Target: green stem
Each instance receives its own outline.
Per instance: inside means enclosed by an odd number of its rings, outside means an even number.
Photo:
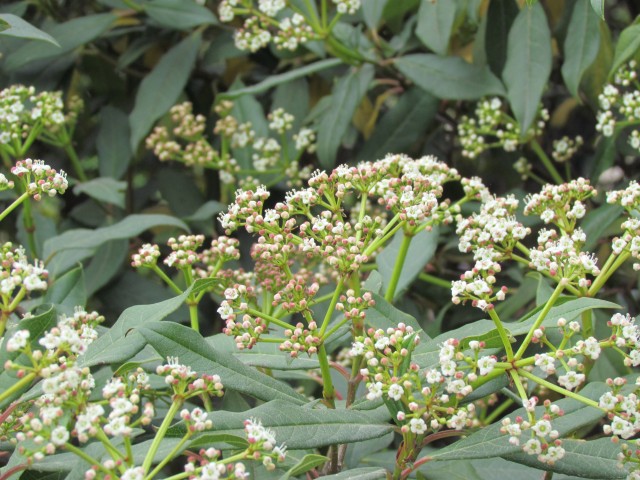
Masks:
[[[157,264],[153,264],[150,268],[176,293],[179,295],[183,293],[183,290],[178,287],[166,274]]]
[[[191,300],[188,304],[190,319],[191,328],[197,332],[199,332],[199,328],[198,307],[198,303]]]
[[[114,446],[102,429],[98,429],[97,432],[96,437],[104,446],[107,451],[112,457],[114,460],[121,459],[124,457],[120,451]]]
[[[144,460],[142,465],[145,476],[150,468],[156,453],[161,443],[165,436],[167,431],[183,402],[179,399],[174,398],[172,403],[161,425],[156,434]]]
[[[433,285],[449,289],[451,288],[451,282],[437,277],[429,274],[425,272],[419,273],[419,279],[426,282],[430,283]]]
[[[71,142],[71,139],[68,139],[68,142],[64,144],[64,149],[68,156],[70,160],[75,173],[78,178],[81,182],[86,182],[88,179],[78,156]]]
[[[37,255],[37,249],[35,239],[35,225],[32,212],[31,205],[31,199],[28,195],[24,202],[23,212],[23,222],[25,230],[27,237],[28,244],[31,255],[34,259]]]
[[[483,422],[485,425],[489,425],[493,423],[500,415],[512,405],[515,403],[511,398],[507,398],[502,404],[494,409],[490,414],[486,416]]]
[[[64,446],[65,449],[77,456],[81,458],[91,465],[96,467],[107,475],[111,475],[111,471],[107,469],[97,460],[87,454],[82,450],[75,446],[70,443],[66,443]]]
[[[3,219],[16,208],[26,199],[30,196],[29,195],[28,192],[25,192],[12,203],[7,207],[5,209],[1,214],[0,212],[0,221],[5,220]]]
[[[556,183],[560,184],[565,183],[564,179],[562,177],[555,167],[550,159],[536,140],[531,140],[530,145],[545,167],[549,173]]]
[[[566,286],[567,280],[563,278],[559,282],[553,293],[540,313],[534,324],[530,329],[525,339],[516,353],[514,357],[516,361],[521,358],[533,337],[534,332],[540,326]]]
[[[35,372],[30,372],[6,390],[0,393],[0,403],[4,401],[17,393],[24,388],[31,384],[31,383],[37,376]]]
[[[335,409],[335,391],[331,377],[330,367],[324,342],[322,343],[318,350],[318,359],[320,364],[320,368],[323,381],[323,397],[326,401],[328,406],[333,409]]]
[[[273,316],[264,313],[252,308],[248,308],[246,312],[249,314],[263,319],[270,323],[273,323],[286,329],[290,329],[291,325]]]
[[[509,362],[513,359],[514,355],[513,354],[512,346],[507,333],[497,313],[494,308],[490,308],[492,309],[488,309],[490,316],[495,324],[504,347],[507,354],[507,358]]]
[[[593,326],[592,311],[588,310],[583,312],[581,316],[582,318],[582,322],[583,332],[584,338],[590,338],[593,334]]]
[[[145,480],[151,480],[156,474],[160,472],[162,468],[174,458],[181,450],[184,445],[188,440],[191,436],[188,432],[173,449],[169,453],[154,469],[150,474],[145,477]]]
[[[597,402],[593,400],[587,398],[581,395],[554,384],[548,381],[538,377],[522,369],[518,369],[518,373],[524,377],[529,379],[542,386],[561,394],[565,396],[576,400],[587,405],[601,410],[606,411],[605,409],[601,408]]]
[[[587,295],[590,297],[594,296],[604,285],[606,282],[621,265],[628,259],[631,254],[627,251],[622,251],[618,257],[612,265],[604,271],[604,269],[596,278],[596,279],[589,289]]]
[[[330,322],[332,315],[335,310],[336,305],[341,294],[344,283],[344,278],[340,277],[337,284],[330,303],[320,328],[319,335],[324,341],[324,336]]]
[[[396,290],[402,271],[409,247],[413,238],[413,237],[405,232],[397,255],[394,267],[385,295],[385,300],[392,303]]]

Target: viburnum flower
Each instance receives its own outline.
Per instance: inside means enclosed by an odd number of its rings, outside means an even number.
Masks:
[[[43,194],[53,197],[57,194],[64,194],[68,187],[68,183],[65,172],[61,170],[59,172],[40,160],[27,159],[18,161],[10,171],[19,178],[23,183],[28,194],[36,200],[40,200]]]

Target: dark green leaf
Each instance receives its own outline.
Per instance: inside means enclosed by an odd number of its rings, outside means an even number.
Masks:
[[[379,24],[386,5],[389,0],[366,0],[362,5],[363,16],[366,24],[369,29],[377,29],[378,25]]]
[[[85,306],[87,299],[84,281],[84,276],[82,267],[77,267],[56,279],[52,286],[48,289],[44,298],[44,302],[56,305],[58,309],[68,314],[72,314],[76,306]]]
[[[129,252],[129,241],[122,239],[109,241],[98,247],[92,257],[90,263],[86,266],[84,271],[87,294],[90,297],[101,288],[111,281],[114,276],[122,267],[125,263]]]
[[[388,478],[388,473],[386,469],[377,467],[364,467],[345,471],[337,474],[321,477],[325,480],[382,480]]]
[[[273,400],[250,410],[242,412],[215,411],[208,415],[216,427],[216,433],[225,433],[238,436],[243,436],[245,420],[249,418],[255,418],[274,431],[277,442],[286,444],[289,449],[299,449],[316,448],[339,443],[351,443],[380,437],[393,430],[392,426],[384,420],[382,409],[374,411],[357,411],[342,409],[313,408],[297,405],[285,400]],[[219,373],[212,369],[211,372]]]
[[[611,226],[615,224],[621,223],[621,215],[623,210],[620,206],[608,204],[603,204],[597,208],[588,212],[581,223],[581,227],[584,231],[587,239],[583,248],[588,251],[593,250]]]
[[[598,53],[600,41],[599,19],[586,2],[580,1],[575,3],[564,42],[564,62],[561,70],[566,85],[573,96],[578,96],[578,89],[583,75],[595,59]]]
[[[426,46],[434,52],[440,55],[445,55],[447,54],[450,37],[456,14],[457,4],[454,0],[446,1],[423,1],[418,12],[418,21],[416,29],[416,35],[422,42]]]
[[[128,239],[137,235],[150,228],[161,226],[169,226],[187,231],[189,230],[185,223],[176,218],[166,215],[144,214],[134,214],[113,225],[96,229],[77,229],[69,230],[58,236],[48,239],[45,243],[43,256],[50,272],[56,274],[64,271],[76,263],[92,255],[96,248],[108,241],[119,239]]]
[[[436,250],[439,236],[439,228],[435,227],[430,231],[422,230],[412,238],[396,289],[395,296],[398,297],[414,280],[432,258]],[[404,235],[404,231],[398,231],[392,240],[376,258],[376,263],[378,266],[378,270],[383,279],[383,289],[387,287],[393,274],[398,254]]]
[[[428,462],[418,470],[425,474],[429,480],[487,480],[506,479],[529,480],[542,480],[541,471],[511,462],[498,457],[498,458],[463,460]]]
[[[42,41],[50,43],[58,47],[60,47],[59,43],[50,35],[37,28],[16,15],[6,13],[4,14],[0,14],[0,23],[3,27],[0,31],[0,35],[9,36],[19,38],[23,38]]]
[[[421,88],[441,99],[464,100],[473,100],[489,95],[504,95],[504,88],[500,81],[496,78],[486,66],[482,67],[470,64],[458,57],[443,57],[433,54],[413,54],[396,59],[395,64],[399,71]]]
[[[297,464],[286,472],[286,474],[281,477],[280,480],[287,480],[291,478],[296,476],[301,475],[314,468],[321,465],[329,460],[329,458],[322,455],[314,454],[308,454],[303,457]]]
[[[513,0],[503,0],[489,2],[485,35],[485,50],[488,64],[492,72],[499,77],[502,73],[507,53],[508,37],[509,31],[513,23],[519,12],[518,4]]]
[[[89,43],[101,35],[112,26],[117,17],[109,12],[104,14],[90,15],[76,18],[64,23],[56,25],[47,29],[47,33],[57,40],[60,46],[49,44],[43,44],[39,42],[28,42],[7,56],[4,63],[4,70],[9,71],[14,71],[34,61],[57,57],[68,53],[81,46]]]
[[[269,90],[281,84],[300,78],[308,77],[314,73],[341,65],[342,61],[338,59],[328,59],[315,62],[306,66],[289,71],[281,74],[271,75],[261,82],[252,86],[232,89],[227,92],[218,95],[218,99],[227,99],[232,100],[244,95],[255,95]]]
[[[180,30],[187,30],[200,25],[214,25],[218,23],[217,19],[209,9],[192,1],[174,0],[152,0],[143,6],[149,16],[159,24],[168,28]]]
[[[414,317],[396,308],[381,296],[373,292],[372,294],[375,301],[375,305],[367,310],[366,323],[376,328],[381,328],[385,330],[388,328],[395,328],[399,323],[403,323],[412,327],[414,331],[419,333],[423,341],[427,339],[420,325]]]
[[[200,280],[180,295],[151,305],[138,305],[127,308],[110,329],[91,344],[80,362],[84,366],[90,366],[128,360],[144,346],[144,339],[134,330],[148,322],[157,322],[165,318],[180,307],[189,295],[204,280]],[[205,284],[209,283],[204,279]]]
[[[338,81],[330,98],[330,103],[329,107],[320,120],[318,131],[317,152],[320,163],[323,168],[330,169],[334,166],[337,153],[347,129],[351,123],[354,114],[368,88],[369,84],[373,78],[374,72],[372,65],[366,65],[358,69],[353,70]]]
[[[201,42],[201,33],[195,32],[187,37],[166,53],[154,68],[151,73],[144,78],[139,87],[134,108],[129,118],[131,129],[131,139],[130,143],[132,150],[136,150],[140,141],[146,136],[155,121],[168,111],[174,104],[186,85],[196,60]]]
[[[217,201],[213,200],[209,200],[198,208],[195,212],[188,216],[184,218],[185,221],[190,222],[206,221],[210,221],[215,218],[217,214],[227,209],[227,206]]]
[[[604,20],[605,18],[605,0],[590,0],[591,5],[594,11],[600,19]]]
[[[125,181],[118,181],[110,177],[100,177],[76,185],[73,190],[75,195],[79,195],[83,193],[98,201],[115,205],[123,209],[125,205],[124,193],[127,185]]]
[[[523,8],[515,20],[511,28],[508,39],[507,59],[504,68],[503,79],[507,87],[507,96],[516,119],[520,125],[522,138],[531,126],[537,114],[543,91],[547,84],[551,70],[552,58],[551,35],[544,10],[540,2],[529,7]]]
[[[179,356],[180,361],[197,371],[220,375],[222,382],[226,387],[262,400],[284,399],[287,406],[305,404],[305,397],[297,393],[289,386],[250,367],[245,365],[234,357],[224,352],[220,352],[211,347],[200,335],[190,328],[175,323],[146,321],[139,322],[137,330],[154,349],[162,356]],[[218,429],[225,430],[224,425],[213,419]],[[245,414],[241,414],[244,419],[249,417]],[[234,434],[238,432],[228,432]]]
[[[126,140],[130,138],[131,133],[127,116],[120,110],[111,106],[105,106],[100,113],[100,127],[96,141],[96,146],[98,154],[100,176],[111,177],[115,179],[119,179],[123,176],[127,169],[131,160],[132,154],[129,142]]]
[[[523,452],[517,452],[504,457],[508,460],[544,470],[566,475],[570,475],[582,478],[589,478],[601,480],[627,478],[628,473],[624,468],[620,468],[617,456],[621,451],[621,444],[612,442],[610,438],[603,438],[589,441],[577,440],[563,440],[562,446],[565,450],[565,456],[554,464],[550,465],[543,464],[537,460],[536,456],[529,455]]]
[[[609,76],[610,78],[614,76],[619,67],[630,59],[640,48],[640,24],[633,24],[622,31],[615,48],[614,57]]]
[[[364,145],[358,158],[371,161],[382,158],[388,153],[403,152],[416,142],[420,140],[429,127],[437,111],[438,105],[438,100],[430,94],[419,88],[411,88],[401,96],[397,104],[382,117],[371,136]]]

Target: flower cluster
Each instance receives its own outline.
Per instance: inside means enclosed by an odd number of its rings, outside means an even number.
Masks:
[[[238,15],[248,15],[240,29],[236,30],[234,37],[236,47],[241,50],[255,52],[269,45],[272,41],[278,49],[294,51],[302,44],[316,38],[313,28],[307,22],[304,16],[299,13],[286,10],[287,3],[283,0],[258,0],[257,8],[253,5],[253,1],[238,6],[238,0],[223,0],[220,4],[218,9],[219,17],[222,22],[230,22]],[[347,3],[359,3],[359,0],[351,0]]]
[[[0,262],[1,266],[0,275],[0,296],[2,300],[2,310],[11,313],[17,306],[24,296],[32,292],[46,290],[48,286],[47,280],[48,276],[48,271],[44,268],[44,264],[36,260],[33,264],[28,261],[24,248],[20,246],[16,247],[9,241],[0,247]]]
[[[553,146],[552,157],[558,162],[564,163],[569,161],[577,152],[584,142],[583,138],[579,135],[572,139],[566,136],[565,136],[560,139],[553,142]]]
[[[299,184],[301,179],[309,178],[310,168],[299,165],[303,154],[315,150],[313,130],[304,128],[294,137],[293,144],[285,134],[293,128],[294,117],[282,109],[277,109],[269,114],[269,127],[280,138],[257,137],[250,122],[241,123],[232,115],[233,103],[229,101],[222,101],[214,108],[219,117],[213,132],[221,137],[221,148],[217,151],[211,144],[206,135],[206,117],[192,114],[192,104],[187,102],[174,106],[170,111],[171,126],[157,126],[146,141],[147,148],[152,150],[161,161],[176,161],[191,167],[199,167],[218,170],[221,181],[225,184],[237,184],[249,187],[255,184],[253,174],[264,175],[287,174],[290,184]],[[240,166],[232,154],[243,148],[251,148],[251,165]]]
[[[458,125],[458,132],[462,150],[462,155],[469,158],[475,158],[485,151],[492,148],[501,148],[507,152],[514,152],[519,145],[526,143],[532,138],[540,134],[549,118],[549,114],[547,110],[541,107],[538,112],[537,118],[524,136],[522,133],[519,124],[503,110],[502,100],[496,98],[486,99],[477,104],[474,118],[463,116]]]
[[[372,400],[383,398],[394,415],[396,423],[401,426],[401,431],[406,440],[412,443],[422,438],[429,430],[437,431],[444,427],[458,429],[473,425],[475,408],[473,404],[459,405],[460,401],[472,392],[471,382],[477,379],[477,373],[464,372],[469,368],[458,368],[457,360],[465,357],[459,351],[459,343],[453,339],[442,344],[439,357],[439,366],[421,373],[417,364],[411,362],[411,355],[420,338],[409,325],[399,324],[397,328],[381,329],[369,329],[366,336],[356,338],[350,351],[351,357],[362,358],[361,376],[367,381],[367,399]],[[477,362],[471,360],[474,367],[480,366],[482,375],[492,371],[492,360],[488,357]]]
[[[540,462],[551,465],[563,458],[566,452],[562,446],[558,431],[553,429],[552,420],[563,415],[563,411],[556,405],[552,404],[548,399],[544,401],[544,413],[534,421],[526,420],[519,416],[513,420],[508,417],[502,420],[501,432],[510,435],[509,442],[515,445],[521,445],[522,450],[529,455],[535,455]],[[535,413],[538,397],[532,397],[526,404],[526,409],[531,415]],[[524,442],[523,435],[529,438]]]
[[[634,59],[626,64],[621,66],[614,76],[614,81],[604,86],[603,91],[598,97],[600,109],[597,114],[597,121],[596,130],[606,137],[611,137],[616,132],[616,128],[625,124],[636,124],[640,119],[640,84],[637,79],[637,64]],[[629,133],[628,142],[635,151],[640,151],[640,131],[634,129]]]
[[[490,308],[494,300],[504,300],[507,291],[505,286],[495,288],[496,279],[495,274],[501,271],[500,263],[510,257],[515,247],[530,233],[530,229],[523,226],[514,216],[519,202],[512,196],[502,197],[496,197],[485,195],[481,204],[480,211],[466,218],[458,215],[456,232],[459,236],[459,251],[464,252],[474,252],[474,267],[461,275],[460,280],[452,282],[452,302],[457,303],[468,300],[472,301],[473,305],[483,310]]]
[[[622,223],[621,228],[623,232],[622,236],[614,238],[612,244],[612,249],[615,254],[619,255],[624,252],[638,261],[633,264],[633,269],[640,272],[640,219],[637,217],[640,212],[640,184],[633,180],[626,189],[622,190],[607,192],[607,202],[611,204],[620,204],[630,216]]]
[[[19,161],[12,167],[11,172],[23,182],[26,192],[36,200],[40,200],[43,194],[52,197],[58,194],[64,194],[68,187],[68,182],[65,172],[61,170],[59,172],[48,165],[41,160],[33,160],[29,158],[28,159]]]
[[[14,150],[15,145],[22,146],[24,142],[30,142],[42,135],[46,137],[54,137],[60,129],[66,126],[72,130],[79,112],[82,108],[82,103],[78,98],[70,102],[69,112],[65,115],[61,92],[44,92],[36,93],[35,87],[28,87],[21,85],[13,85],[0,91],[0,148],[5,150],[13,156],[23,152]]]

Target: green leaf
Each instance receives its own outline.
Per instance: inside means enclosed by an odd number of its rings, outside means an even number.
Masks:
[[[268,76],[265,80],[254,85],[247,87],[232,89],[217,96],[218,99],[227,99],[232,100],[244,95],[256,95],[272,89],[272,88],[295,79],[307,77],[317,72],[336,67],[342,64],[342,61],[338,59],[328,59],[315,62],[306,66],[299,68],[280,74]]]
[[[147,134],[156,120],[168,111],[174,105],[187,83],[196,61],[201,42],[201,32],[195,32],[187,37],[168,51],[157,64],[149,75],[144,78],[139,87],[136,97],[135,106],[129,117],[131,129],[131,139],[130,144],[133,151],[137,149],[139,143]]]
[[[604,20],[605,18],[605,0],[590,0],[591,5],[593,10],[597,15],[600,19]]]
[[[521,446],[513,445],[509,442],[509,436],[500,432],[502,426],[501,422],[496,422],[452,444],[429,455],[434,460],[460,460],[465,459],[488,458],[513,454],[521,451]],[[606,414],[601,409],[585,405],[575,399],[562,399],[554,403],[564,410],[564,415],[553,421],[553,427],[562,437],[582,427],[596,422]],[[591,382],[579,393],[588,398],[597,400],[602,394],[609,390],[605,383]],[[527,413],[523,407],[507,416],[513,421],[518,416],[526,417]],[[536,407],[536,419],[544,414],[544,407]]]
[[[329,107],[322,117],[319,124],[317,140],[317,153],[321,166],[326,169],[330,169],[334,166],[337,153],[347,129],[351,123],[353,115],[365,94],[374,75],[374,68],[370,65],[365,65],[360,68],[353,70],[339,80],[333,90],[330,100]]]
[[[319,368],[319,363],[316,358],[308,358],[305,356],[292,358],[280,351],[278,345],[274,343],[262,343],[260,342],[250,349],[238,350],[232,337],[226,335],[222,333],[207,338],[206,341],[217,351],[224,352],[235,357],[247,365],[255,367],[267,368],[277,370],[307,370]]]
[[[377,29],[382,17],[385,7],[389,0],[368,0],[362,3],[362,11],[365,22],[368,28],[373,30]]]
[[[286,473],[286,474],[280,477],[280,480],[287,480],[291,478],[296,476],[301,475],[314,468],[323,464],[329,460],[329,458],[325,456],[316,454],[310,454],[306,455],[290,469]]]
[[[622,31],[616,45],[613,61],[609,75],[610,78],[614,76],[620,66],[629,60],[640,48],[640,24],[633,24]]]
[[[428,462],[418,470],[426,475],[429,480],[492,480],[499,479],[536,480],[541,480],[541,472],[538,470],[497,457],[497,458],[465,460],[440,461],[436,462]]]
[[[422,230],[412,238],[396,289],[395,296],[398,297],[414,280],[432,258],[435,253],[437,247],[439,235],[439,229],[436,225],[431,231]],[[383,290],[388,285],[393,273],[397,257],[404,235],[404,231],[399,231],[394,236],[392,240],[376,258],[379,273],[383,276]]]
[[[519,12],[518,4],[513,0],[503,0],[489,3],[487,14],[487,21],[485,35],[485,50],[488,64],[492,72],[496,75],[501,75],[503,70],[507,54],[508,38],[509,31],[513,23]]]
[[[537,460],[536,456],[529,455],[523,452],[517,452],[504,457],[508,460],[544,470],[565,475],[602,480],[627,478],[628,473],[624,468],[620,468],[617,456],[621,451],[621,444],[612,442],[610,438],[601,438],[596,440],[587,441],[567,439],[562,441],[562,446],[565,450],[565,456],[553,465],[543,464]]]
[[[23,38],[42,41],[50,43],[59,48],[61,47],[58,42],[50,35],[37,28],[16,15],[6,13],[4,14],[0,14],[0,26],[4,27],[0,31],[0,35],[2,35],[19,38]]]
[[[299,394],[286,384],[245,365],[228,353],[215,350],[196,332],[190,328],[175,323],[165,322],[151,322],[147,321],[139,326],[137,330],[145,339],[161,356],[178,356],[181,362],[188,365],[196,371],[219,374],[225,387],[266,401],[276,399],[286,400],[288,405],[305,403],[305,397]],[[222,427],[217,421],[213,420],[217,427]]]
[[[227,209],[227,206],[217,201],[213,200],[209,200],[203,204],[194,212],[190,215],[183,219],[188,222],[209,221],[215,218],[217,214]]]
[[[623,210],[619,205],[603,204],[597,208],[588,212],[582,221],[581,226],[585,233],[587,239],[583,248],[588,251],[593,250],[604,235],[614,224],[620,223],[621,217]]]
[[[209,9],[192,1],[176,0],[152,0],[144,5],[145,12],[154,20],[162,26],[178,30],[188,30],[201,25],[214,25],[218,24],[217,19]]]
[[[201,279],[180,295],[151,305],[137,305],[127,308],[120,316],[116,322],[108,331],[93,342],[79,362],[83,366],[89,366],[126,361],[138,352],[145,344],[144,339],[134,330],[147,322],[159,322],[178,309],[192,292],[204,285],[210,285],[209,279]]]
[[[25,44],[9,54],[6,58],[3,66],[6,71],[14,71],[32,62],[61,56],[71,52],[81,46],[86,45],[100,36],[113,25],[117,17],[110,13],[104,13],[79,17],[64,23],[55,25],[46,29],[48,34],[59,42],[59,46],[51,44],[43,44],[39,42],[30,42]]]
[[[380,480],[388,478],[388,473],[386,469],[378,467],[364,467],[345,471],[337,474],[321,477],[325,480]]]
[[[600,41],[599,20],[587,3],[583,1],[575,2],[564,43],[564,62],[561,70],[564,81],[571,94],[577,97],[581,79],[586,71],[594,61],[598,53]]]
[[[91,259],[91,262],[84,268],[85,282],[87,292],[87,296],[90,297],[101,288],[111,281],[125,263],[129,252],[129,241],[122,239],[106,242],[97,248]]]
[[[443,57],[433,54],[412,54],[398,58],[394,62],[399,71],[421,88],[441,99],[462,100],[471,100],[490,95],[504,95],[504,88],[499,79],[492,74],[488,67],[483,67],[470,64],[458,57]]]
[[[240,436],[244,436],[244,421],[249,418],[254,418],[262,422],[264,426],[273,430],[278,444],[283,443],[290,449],[301,449],[316,448],[341,443],[352,443],[382,436],[394,429],[385,419],[387,414],[380,409],[371,411],[357,411],[341,409],[311,408],[307,405],[303,406],[283,400],[273,400],[250,410],[242,412],[217,411],[209,414],[218,434],[222,433]],[[210,370],[211,373],[220,373],[215,370]],[[223,377],[222,383],[226,385]]]
[[[431,124],[437,111],[439,101],[430,94],[419,88],[411,88],[400,97],[397,104],[382,117],[376,126],[374,132],[364,145],[358,157],[364,160],[373,160],[382,158],[388,153],[407,151],[413,144],[420,140]]]
[[[161,226],[169,226],[188,231],[187,224],[172,216],[156,214],[134,214],[113,225],[96,229],[75,229],[69,230],[58,236],[49,239],[45,242],[43,257],[51,274],[56,274],[64,271],[78,262],[92,255],[99,246],[108,241],[119,239],[129,239],[148,229]]]
[[[511,28],[508,39],[507,58],[502,76],[507,88],[507,96],[516,119],[520,125],[522,138],[526,135],[537,114],[543,91],[547,84],[551,70],[552,58],[551,35],[544,10],[539,2],[529,7],[523,8],[515,20]]]
[[[65,313],[72,314],[75,306],[85,306],[87,299],[84,281],[83,269],[80,266],[69,271],[60,277],[56,279],[52,286],[48,289],[44,298],[44,302],[53,304],[59,307]]]
[[[5,339],[11,338],[16,331],[21,330],[26,330],[30,332],[29,340],[30,344],[37,348],[39,340],[45,331],[49,330],[55,326],[57,321],[57,312],[54,306],[49,306],[47,310],[38,315],[22,319],[18,322],[14,323],[4,334]],[[7,360],[14,360],[21,355],[17,352],[8,352],[6,349],[6,341],[0,345],[0,364],[4,365]],[[3,371],[3,374],[8,373]]]
[[[447,55],[450,37],[456,14],[457,4],[454,0],[446,1],[423,1],[418,12],[418,21],[416,29],[416,36],[421,40],[423,44],[434,52],[440,55]]]
[[[100,112],[100,126],[96,141],[96,145],[98,156],[100,176],[118,179],[122,177],[126,171],[130,163],[132,156],[131,148],[129,142],[125,140],[130,138],[131,134],[129,123],[126,114],[117,108],[110,106],[104,106]]]
[[[381,328],[385,330],[390,327],[395,328],[399,323],[403,323],[412,327],[414,331],[419,333],[420,337],[423,341],[427,339],[426,335],[424,334],[420,325],[415,318],[404,312],[396,308],[381,296],[372,291],[373,298],[375,301],[375,305],[367,310],[366,319],[366,323],[376,328]]]
[[[73,189],[74,195],[79,195],[83,193],[100,202],[104,202],[124,208],[125,204],[125,200],[124,195],[127,183],[123,181],[118,181],[110,177],[102,177],[90,180],[86,182],[77,184]]]

